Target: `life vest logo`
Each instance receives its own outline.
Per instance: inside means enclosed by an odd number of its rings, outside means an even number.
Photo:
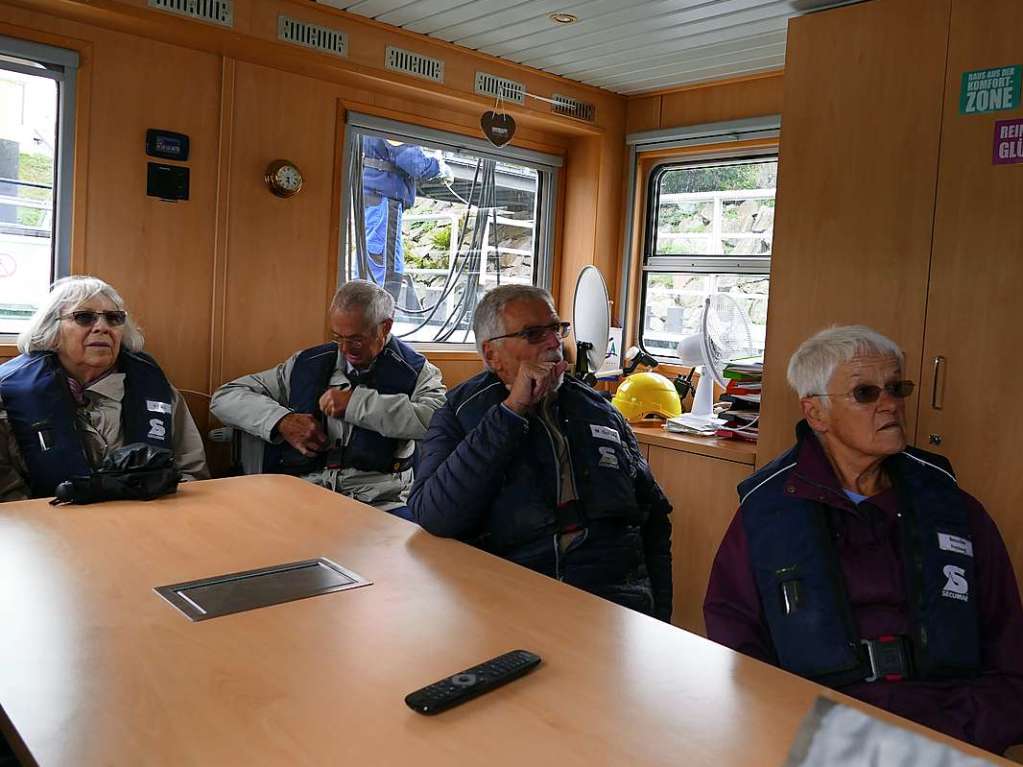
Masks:
[[[147,435],[148,438],[155,439],[164,440],[166,436],[166,428],[160,419],[153,418],[149,422],[151,428],[150,429]]]
[[[943,568],[943,572],[947,579],[947,581],[942,591],[942,596],[963,601],[968,601],[968,583],[965,577],[965,569],[954,565],[947,565]]]
[[[621,468],[620,467],[617,456],[614,449],[610,447],[600,446],[598,449],[601,456],[598,463],[599,466],[617,469]]]

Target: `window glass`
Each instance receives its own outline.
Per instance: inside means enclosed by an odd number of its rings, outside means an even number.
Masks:
[[[371,279],[385,288],[396,300],[394,333],[407,341],[435,343],[474,343],[471,322],[476,305],[486,291],[500,284],[547,284],[549,277],[541,268],[543,199],[549,171],[511,161],[497,160],[452,147],[367,134],[355,138],[357,150],[348,170],[352,197],[348,221],[347,278]]]
[[[0,333],[18,333],[46,294],[53,276],[54,194],[56,175],[56,130],[58,114],[58,83],[45,75],[25,74],[24,69],[36,68],[45,73],[41,66],[32,62],[0,56]],[[22,71],[14,71],[12,64]]]
[[[765,336],[777,169],[776,157],[663,166],[652,173],[647,218],[647,244],[644,255],[644,272],[640,338],[644,350],[666,360],[677,358],[676,347],[683,338],[700,332],[705,297],[714,293],[725,293],[736,299],[748,316],[755,344],[762,352]]]

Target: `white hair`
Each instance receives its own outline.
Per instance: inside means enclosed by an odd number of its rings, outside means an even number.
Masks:
[[[388,292],[372,282],[364,280],[354,279],[347,282],[336,291],[330,307],[331,312],[337,311],[345,312],[357,309],[362,312],[365,322],[374,327],[386,320],[393,318],[395,303],[394,299]]]
[[[41,351],[56,351],[60,343],[60,318],[96,296],[103,296],[113,303],[117,310],[126,311],[124,300],[114,288],[103,280],[89,276],[74,275],[59,279],[53,283],[49,294],[33,315],[28,324],[18,335],[17,344],[19,351],[24,354]],[[130,351],[141,351],[144,344],[143,334],[128,312],[123,331],[121,346]]]
[[[904,362],[904,353],[895,342],[871,328],[861,325],[831,326],[821,331],[803,342],[790,358],[787,371],[787,381],[800,397],[826,393],[828,385],[836,369],[856,356],[871,355],[896,358],[901,368]]]
[[[543,301],[548,305],[552,312],[556,312],[553,299],[550,293],[545,289],[529,285],[505,285],[496,287],[487,292],[475,310],[473,324],[476,348],[486,365],[483,349],[483,343],[497,336],[501,336],[507,332],[504,320],[504,309],[510,303],[518,301]]]

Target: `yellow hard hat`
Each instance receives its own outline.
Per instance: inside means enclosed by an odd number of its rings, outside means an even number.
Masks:
[[[628,376],[621,384],[613,398],[612,403],[630,423],[641,421],[651,415],[658,415],[664,418],[680,416],[682,412],[680,399],[674,386],[665,376],[651,372],[643,372]]]

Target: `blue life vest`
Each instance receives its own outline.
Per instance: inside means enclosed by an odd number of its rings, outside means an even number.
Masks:
[[[832,535],[829,507],[812,499],[795,497],[790,482],[800,450],[798,445],[738,485],[741,516],[761,603],[781,668],[833,687],[865,680],[871,671],[858,635]],[[908,640],[915,679],[964,678],[979,672],[980,650],[974,558],[947,543],[970,541],[966,502],[944,457],[911,448],[888,458],[883,465],[899,497],[901,546],[912,629]],[[800,609],[786,612],[783,594],[791,581],[798,582]]]
[[[290,376],[288,407],[294,412],[311,414],[323,424],[325,418],[319,407],[319,399],[326,390],[338,360],[338,346],[332,342],[304,350],[297,357]],[[402,394],[411,397],[426,359],[409,346],[392,336],[376,359],[367,378],[359,383],[382,394]],[[405,441],[354,425],[348,443],[344,448],[341,466],[379,473],[394,473],[402,468],[394,455]],[[306,474],[323,468],[327,460],[327,452],[309,459],[286,442],[267,445],[264,451],[263,471],[269,473]]]
[[[28,478],[33,497],[53,496],[56,485],[70,477],[90,474],[91,468],[75,417],[76,406],[69,389],[66,373],[54,352],[36,352],[16,357],[0,366],[0,395],[29,474]],[[173,391],[166,377],[153,358],[143,353],[121,350],[116,368],[125,374],[125,390],[121,411],[125,444],[140,442],[173,450],[172,415]]]
[[[573,505],[578,524],[584,527],[597,520],[615,520],[635,525],[644,524],[646,511],[637,501],[635,483],[638,468],[634,457],[625,447],[629,427],[609,403],[588,387],[567,376],[557,394],[559,427],[568,442],[571,467],[579,503]],[[508,467],[503,485],[494,490],[493,504],[475,544],[498,554],[558,532],[566,520],[558,518],[558,505],[561,481],[555,443],[543,419],[530,414],[525,441]],[[499,406],[508,397],[508,389],[495,374],[487,372],[474,377],[452,392],[448,399],[465,434],[469,434],[493,407]]]

